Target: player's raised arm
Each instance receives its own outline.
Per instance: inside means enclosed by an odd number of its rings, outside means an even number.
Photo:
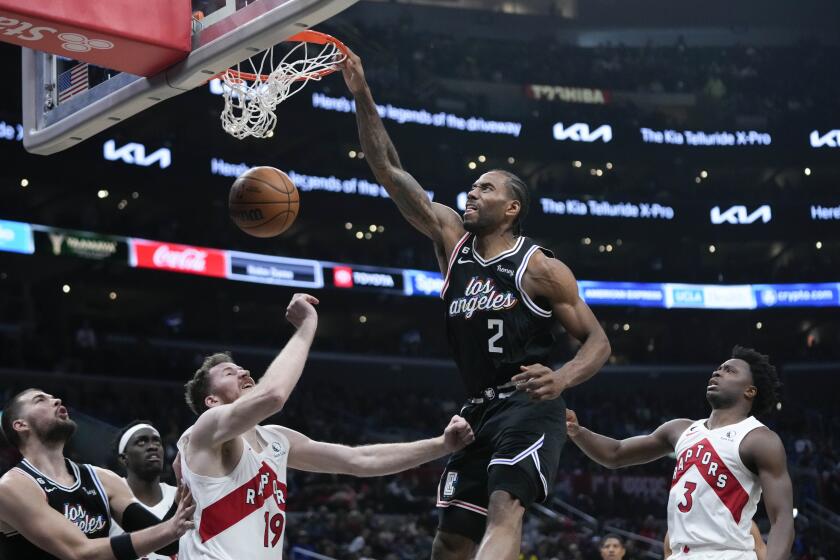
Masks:
[[[434,438],[407,443],[381,444],[354,447],[314,441],[299,432],[285,428],[281,428],[290,441],[289,467],[310,472],[345,474],[363,477],[383,476],[400,472],[439,458],[459,450],[471,443],[474,439],[472,428],[462,417],[456,415],[451,420],[441,436]]]
[[[740,452],[744,462],[753,472],[757,472],[762,488],[763,499],[771,527],[768,537],[766,556],[767,560],[785,560],[789,558],[794,536],[792,485],[788,471],[785,451],[780,437],[769,429],[757,429],[750,433],[742,442]]]
[[[287,308],[286,317],[297,330],[284,348],[271,363],[259,383],[233,402],[212,407],[201,415],[192,429],[189,445],[194,448],[214,448],[240,435],[282,409],[300,377],[317,327],[318,318],[314,305],[318,303],[318,299],[306,294],[295,294]],[[240,371],[233,370],[230,375],[239,375]],[[233,364],[219,366],[235,368]]]
[[[193,526],[192,519],[195,507],[188,495],[183,500],[175,516],[169,520],[144,530],[108,538],[88,539],[83,532],[63,515],[51,507],[44,498],[44,493],[30,480],[10,472],[0,480],[0,519],[22,535],[27,540],[48,553],[63,560],[119,560],[146,555],[175,541]]]
[[[617,440],[591,431],[579,425],[577,417],[573,410],[566,410],[567,435],[588,457],[605,467],[612,469],[647,463],[665,456],[673,451],[677,440],[682,432],[690,426],[692,420],[684,419],[672,420],[658,427],[652,434],[633,437],[622,440]]]
[[[376,178],[384,187],[402,214],[410,224],[437,244],[449,250],[464,233],[461,219],[453,210],[443,205],[432,202],[423,188],[410,174],[403,169],[396,150],[382,122],[366,80],[360,58],[351,51],[342,65],[342,70],[345,81],[356,102],[356,116],[360,140],[366,159]]]

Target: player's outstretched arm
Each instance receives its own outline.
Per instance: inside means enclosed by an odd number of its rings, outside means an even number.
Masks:
[[[407,443],[381,444],[354,447],[314,441],[302,434],[286,428],[282,428],[290,442],[289,467],[310,472],[346,474],[362,477],[381,476],[397,473],[439,458],[463,448],[475,439],[472,429],[465,419],[456,415],[451,420],[441,436],[435,438]]]
[[[431,202],[426,192],[410,173],[404,170],[396,150],[383,124],[365,78],[361,59],[351,51],[342,65],[342,70],[345,81],[356,102],[356,116],[360,140],[367,161],[376,178],[384,187],[402,214],[411,225],[445,249],[447,254],[464,232],[461,219],[452,209],[440,204]]]
[[[49,506],[41,489],[21,475],[10,472],[0,480],[0,519],[22,535],[27,540],[54,556],[63,560],[117,560],[113,545],[114,539],[120,537],[89,539],[76,526],[60,513]],[[189,529],[193,527],[192,519],[195,507],[188,493],[181,498],[178,511],[172,519],[149,528],[126,535],[137,556],[143,556],[174,542]]]
[[[573,410],[567,409],[566,414],[567,433],[570,439],[590,458],[603,466],[612,469],[647,463],[665,456],[674,450],[676,442],[680,435],[691,424],[691,420],[685,419],[672,420],[658,427],[652,434],[633,437],[622,440],[617,440],[591,431],[579,425],[577,417]]]
[[[758,428],[747,435],[742,442],[740,452],[746,466],[758,474],[762,489],[763,499],[771,527],[768,537],[766,556],[767,560],[788,560],[794,537],[792,485],[787,466],[787,461],[784,447],[778,435],[767,428]]]
[[[297,330],[280,353],[271,363],[263,376],[254,388],[232,403],[213,407],[202,414],[197,421],[191,433],[189,445],[193,448],[215,448],[235,438],[282,409],[300,377],[317,327],[318,317],[314,306],[320,302],[309,294],[295,294],[287,307],[286,317]]]
[[[577,385],[589,379],[599,371],[611,354],[611,345],[601,325],[589,307],[580,297],[577,281],[569,268],[561,261],[548,257],[538,250],[531,259],[523,277],[522,287],[533,299],[544,298],[551,304],[553,315],[568,333],[580,342],[581,346],[573,359],[567,362],[557,371],[540,364],[522,366],[522,372],[512,378],[520,390],[524,390],[536,399],[555,399],[566,389]]]

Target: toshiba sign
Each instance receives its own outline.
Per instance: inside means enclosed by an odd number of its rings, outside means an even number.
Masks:
[[[141,240],[131,239],[131,265],[135,267],[165,270],[184,273],[218,277],[226,277],[226,253],[220,250]]]

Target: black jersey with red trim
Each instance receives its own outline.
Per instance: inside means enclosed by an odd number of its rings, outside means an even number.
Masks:
[[[14,469],[26,475],[43,490],[45,499],[50,507],[63,515],[83,532],[88,539],[108,537],[111,522],[109,501],[105,490],[94,468],[86,464],[77,464],[65,458],[68,471],[73,474],[75,482],[69,487],[59,484],[42,473],[24,458]],[[11,528],[0,524],[0,560],[57,560],[55,557],[37,547]]]
[[[459,241],[452,253],[441,295],[446,305],[446,319],[448,342],[469,394],[478,396],[483,389],[508,384],[512,376],[520,372],[520,366],[538,363],[546,364],[554,341],[552,332],[553,318],[549,303],[543,300],[533,301],[522,288],[521,282],[529,261],[535,252],[541,251],[551,258],[553,254],[526,237],[519,237],[512,248],[485,261],[475,250],[475,235],[467,232]]]

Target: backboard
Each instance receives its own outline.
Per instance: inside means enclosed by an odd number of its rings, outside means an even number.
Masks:
[[[200,0],[192,0],[194,17],[192,23],[192,49],[186,58],[156,75],[143,77],[82,64],[75,60],[22,47],[22,83],[24,146],[31,153],[46,155],[64,150],[164,100],[207,83],[210,78],[299,32],[325,20],[353,5],[356,0]]]

